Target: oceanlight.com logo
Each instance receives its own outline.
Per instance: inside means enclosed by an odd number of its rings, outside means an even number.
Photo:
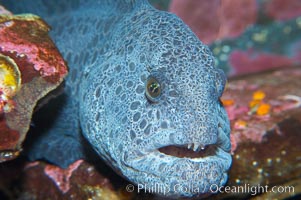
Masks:
[[[275,186],[271,187],[267,185],[253,185],[247,184],[236,186],[219,186],[215,184],[212,184],[208,190],[212,193],[229,193],[233,194],[237,193],[245,194],[249,194],[254,196],[260,193],[265,193],[269,192],[276,193],[294,193],[295,188],[293,187],[295,186]],[[161,194],[165,195],[171,192],[174,193],[178,193],[182,194],[186,193],[199,194],[203,193],[206,191],[201,191],[200,187],[196,185],[186,185],[184,186],[180,184],[176,184],[172,186],[161,184],[157,183],[159,184],[137,184],[139,185],[135,186],[132,184],[128,184],[126,187],[126,191],[128,192],[147,193],[154,193]]]
[[[254,196],[260,193],[266,193],[270,192],[275,193],[294,193],[294,186],[275,186],[271,187],[267,185],[263,185],[265,186],[259,184],[257,185],[253,185],[247,184],[236,186],[219,186],[215,184],[214,184],[210,186],[210,191],[213,193],[233,193],[231,194],[240,193],[246,193]]]

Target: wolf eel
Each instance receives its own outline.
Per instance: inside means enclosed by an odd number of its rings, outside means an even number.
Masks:
[[[2,0],[3,4],[15,12],[32,12],[44,18],[53,28],[51,35],[70,67],[70,72],[66,80],[63,103],[49,130],[45,130],[29,152],[29,157],[33,160],[42,158],[65,168],[71,163],[85,156],[83,143],[84,137],[101,158],[116,171],[135,184],[142,185],[147,191],[158,185],[161,189],[153,192],[172,197],[181,197],[204,196],[211,193],[212,188],[224,185],[227,180],[227,172],[231,164],[230,147],[230,129],[227,115],[220,101],[226,80],[223,71],[214,67],[214,59],[210,51],[176,15],[154,9],[146,0],[69,0],[65,1],[29,0],[18,1]]]

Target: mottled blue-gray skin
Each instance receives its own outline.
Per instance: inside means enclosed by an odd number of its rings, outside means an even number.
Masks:
[[[210,193],[210,185],[223,186],[227,180],[227,171],[231,165],[230,146],[230,128],[226,113],[219,100],[223,92],[226,79],[222,71],[214,67],[214,60],[210,51],[179,18],[172,14],[154,9],[145,0],[135,1],[48,1],[24,0],[25,4],[17,4],[9,5],[11,1],[5,0],[1,2],[17,12],[33,12],[43,17],[53,28],[51,35],[69,65],[70,72],[66,80],[65,95],[65,102],[51,129],[45,132],[33,147],[30,153],[31,160],[43,158],[64,167],[77,159],[84,157],[81,134],[86,138],[101,158],[116,171],[134,183],[145,186],[147,191],[159,186],[164,189],[156,189],[152,191],[172,197],[182,197],[201,196]],[[162,153],[157,149],[170,145],[190,148],[195,151],[205,151],[210,146],[214,146],[215,152],[199,158],[178,157]],[[146,98],[146,85],[149,77],[154,77],[161,85],[161,94],[153,100]]]

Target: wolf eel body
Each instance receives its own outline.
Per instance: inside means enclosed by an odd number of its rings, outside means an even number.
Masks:
[[[179,18],[172,14],[154,9],[146,0],[123,0],[107,1],[95,0],[53,1],[35,0],[11,1],[2,0],[2,3],[15,12],[31,12],[44,18],[53,28],[51,35],[69,65],[70,71],[67,78],[61,107],[50,128],[44,131],[34,144],[28,155],[33,160],[42,158],[65,168],[71,163],[85,156],[82,134],[101,158],[116,171],[134,183],[142,186],[147,190],[160,186],[156,193],[173,197],[203,196],[211,192],[212,188],[224,185],[227,180],[227,171],[231,164],[230,148],[231,148],[229,136],[230,132],[229,122],[225,111],[220,102],[226,79],[222,71],[214,67],[214,59],[208,47],[203,44]],[[184,155],[185,151],[195,156]]]

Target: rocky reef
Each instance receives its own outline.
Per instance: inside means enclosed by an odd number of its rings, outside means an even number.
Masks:
[[[216,65],[221,68],[231,76],[256,72],[295,65],[300,65],[301,61],[300,53],[301,35],[301,4],[299,0],[282,1],[280,0],[247,0],[243,1],[235,0],[227,0],[199,1],[189,0],[185,1],[177,0],[173,0],[170,5],[169,10],[182,18],[190,27],[202,41],[209,45],[216,59]]]
[[[184,13],[193,24],[201,20],[199,30],[193,28],[198,36],[210,46],[217,59],[217,64],[231,75],[221,100],[227,111],[231,122],[231,137],[233,161],[227,185],[209,199],[274,199],[301,198],[301,168],[300,164],[301,146],[301,80],[300,52],[301,26],[301,8],[300,1],[264,0],[231,1],[227,0],[202,2],[173,0],[169,8],[176,13]],[[30,15],[15,16],[0,6],[0,163],[0,199],[71,199],[142,199],[162,199],[145,192],[138,192],[138,188],[120,177],[100,161],[88,161],[78,160],[65,170],[43,161],[29,162],[20,152],[31,123],[32,114],[37,108],[37,102],[42,105],[41,98],[60,85],[67,73],[66,64],[48,35],[49,28],[45,22],[36,16]],[[208,14],[204,17],[200,17],[204,10]],[[234,14],[233,10],[240,10]],[[166,8],[165,3],[161,8]],[[208,13],[209,7],[212,12]]]

